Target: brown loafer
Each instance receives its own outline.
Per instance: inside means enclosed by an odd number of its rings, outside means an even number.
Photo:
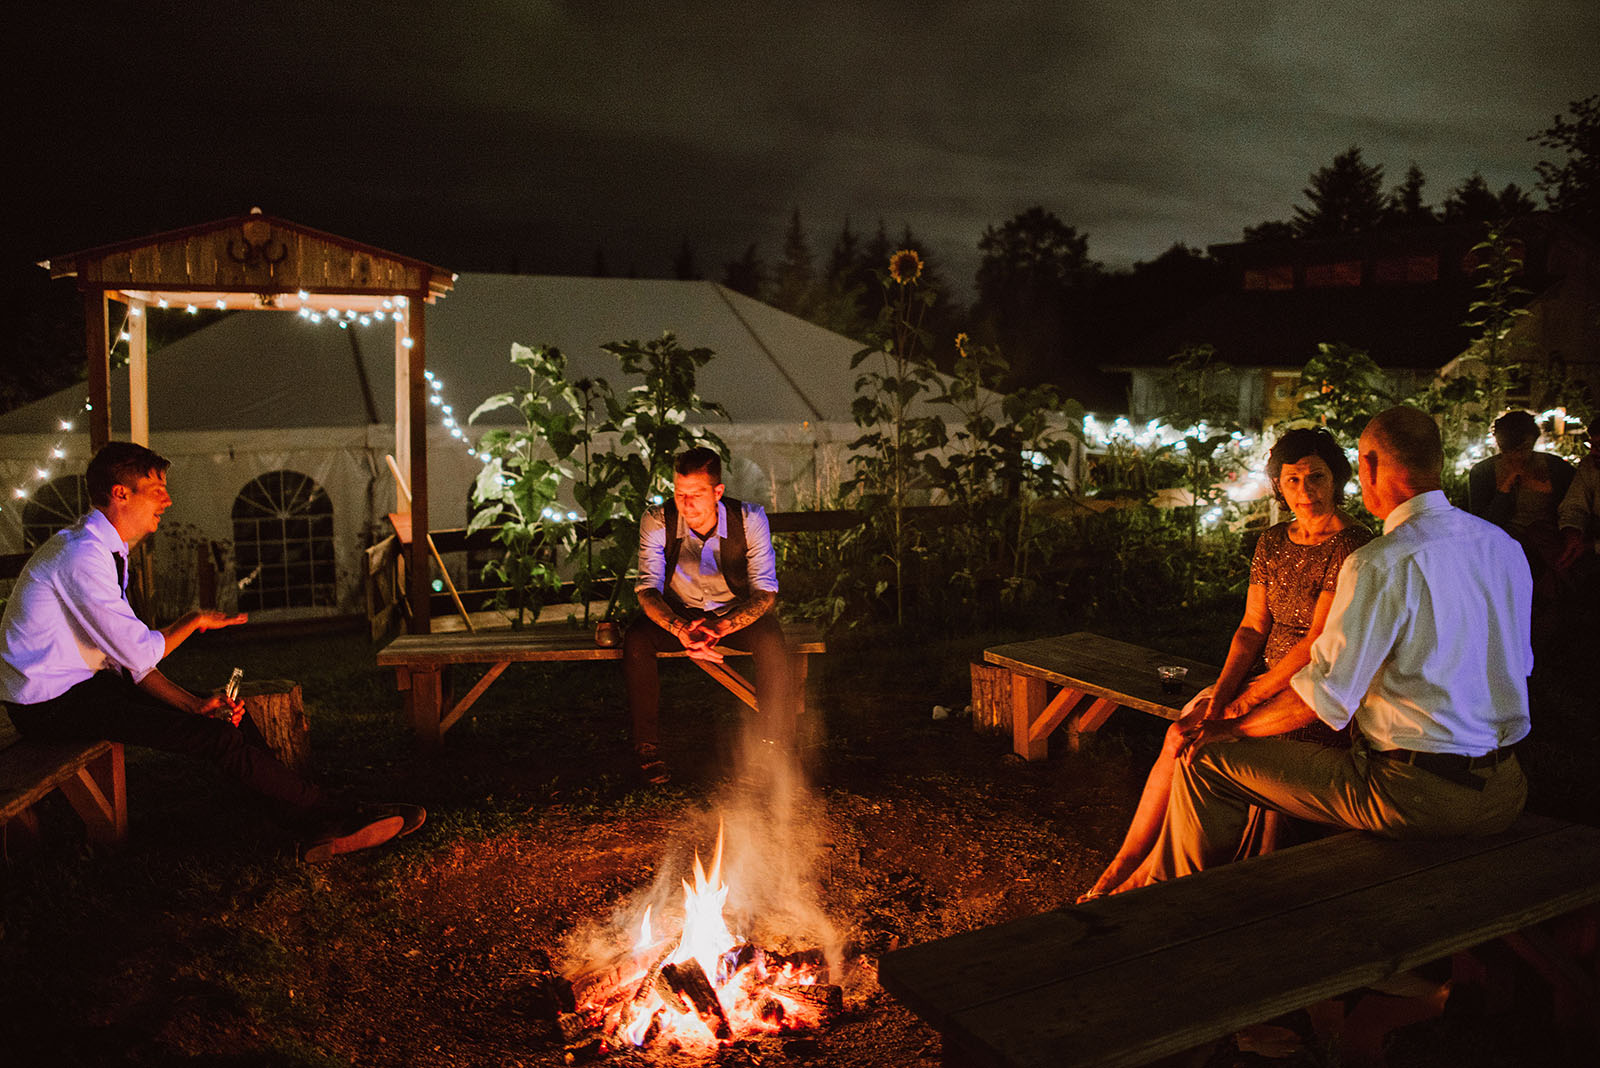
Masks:
[[[399,815],[361,816],[347,823],[336,833],[320,837],[304,848],[302,859],[307,863],[321,863],[339,855],[350,853],[380,845],[395,837],[406,821]]]

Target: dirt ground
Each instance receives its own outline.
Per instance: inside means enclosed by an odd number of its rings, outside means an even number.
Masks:
[[[397,845],[313,868],[295,862],[292,844],[250,799],[183,761],[145,754],[129,762],[134,841],[116,854],[85,849],[66,806],[45,807],[45,842],[5,865],[0,960],[0,1045],[7,1065],[123,1064],[461,1066],[562,1065],[573,1061],[553,1021],[544,975],[577,967],[576,946],[627,919],[642,890],[681,874],[693,849],[706,854],[740,786],[728,754],[741,720],[733,701],[686,663],[664,670],[664,752],[675,777],[667,788],[644,788],[628,760],[619,680],[607,665],[560,665],[507,672],[437,755],[417,753],[401,722],[399,700],[359,634],[205,644],[179,666],[203,681],[241,662],[250,678],[291,675],[305,685],[319,774],[368,796],[419,800],[431,809],[427,827]],[[845,1012],[819,1034],[746,1041],[715,1054],[719,1065],[936,1065],[940,1040],[872,982],[876,956],[895,947],[1062,906],[1090,884],[1118,841],[1164,723],[1121,711],[1088,750],[1028,765],[1009,755],[1005,740],[976,734],[965,717],[967,666],[985,639],[888,645],[869,638],[845,638],[813,666],[807,785],[791,813],[803,876],[847,959]],[[1485,1020],[1469,1001],[1395,1038],[1392,1066],[1562,1063],[1570,1048],[1549,1037],[1535,1002],[1514,1022]],[[611,1065],[686,1063],[695,1059],[658,1049],[609,1057]],[[1267,1064],[1224,1043],[1208,1064]],[[1281,1063],[1332,1065],[1331,1054],[1309,1046]],[[1215,660],[1221,653],[1173,649]]]

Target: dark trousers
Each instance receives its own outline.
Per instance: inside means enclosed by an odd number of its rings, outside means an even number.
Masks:
[[[755,689],[762,737],[786,746],[793,741],[795,712],[791,694],[790,657],[777,616],[770,612],[749,625],[722,638],[718,645],[751,652],[755,667]],[[682,650],[683,646],[678,639],[642,615],[629,623],[623,643],[625,680],[635,746],[659,744],[659,675],[656,653]],[[693,613],[683,613],[689,618],[697,618]]]
[[[277,759],[247,714],[237,729],[226,720],[197,715],[173,708],[115,672],[102,671],[54,699],[27,705],[5,705],[20,735],[38,741],[84,741],[101,739],[199,757],[212,763],[246,787],[281,804],[292,818],[316,816],[324,801],[321,789],[303,779]]]

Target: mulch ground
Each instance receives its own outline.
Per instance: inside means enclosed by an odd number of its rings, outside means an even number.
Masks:
[[[293,676],[305,684],[318,771],[369,796],[414,798],[430,807],[430,824],[405,842],[316,868],[297,864],[290,844],[252,801],[189,763],[150,754],[129,761],[133,842],[111,855],[80,846],[70,809],[45,806],[45,842],[5,864],[0,939],[0,1044],[6,1064],[429,1065],[558,1065],[574,1060],[551,1018],[545,973],[576,968],[592,942],[614,938],[652,887],[675,884],[696,849],[708,860],[719,821],[727,823],[731,901],[760,901],[774,880],[811,898],[823,920],[789,934],[799,943],[826,935],[846,955],[846,1011],[822,1033],[745,1042],[716,1054],[717,1064],[914,1065],[939,1063],[940,1040],[872,982],[875,957],[891,948],[1058,907],[1089,885],[1118,841],[1164,724],[1123,711],[1087,751],[1025,765],[965,720],[967,660],[986,643],[925,641],[903,647],[847,638],[813,664],[808,783],[779,821],[783,846],[774,852],[738,801],[747,795],[727,754],[739,731],[739,710],[688,664],[664,670],[664,750],[675,777],[665,790],[641,786],[627,756],[619,680],[602,665],[555,665],[508,672],[432,758],[412,749],[391,684],[360,635],[203,643],[181,665],[198,685],[243,662],[248,677]],[[1397,1035],[1389,1063],[1416,1067],[1563,1062],[1537,998],[1490,1020],[1467,997],[1440,1018]],[[612,1064],[675,1063],[693,1059],[661,1049],[610,1057]],[[1268,1064],[1223,1044],[1209,1064]],[[1336,1064],[1309,1047],[1276,1064]],[[752,921],[785,936],[770,904]],[[776,874],[773,855],[799,863]],[[1173,650],[1217,660],[1221,652]],[[1559,678],[1545,688],[1566,701]],[[957,712],[936,720],[935,704]]]

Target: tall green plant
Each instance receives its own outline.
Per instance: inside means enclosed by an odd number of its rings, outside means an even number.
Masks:
[[[560,550],[572,542],[573,528],[555,507],[562,482],[573,474],[566,462],[583,442],[579,399],[565,377],[565,356],[555,347],[512,345],[510,362],[528,373],[527,386],[487,398],[469,417],[469,424],[491,412],[513,407],[523,422],[519,428],[493,428],[481,436],[477,449],[488,457],[472,489],[474,512],[468,526],[468,534],[494,526],[494,540],[506,550],[502,557],[485,565],[483,576],[504,589],[496,598],[500,608],[511,611],[513,628],[521,628],[529,611],[536,620],[539,609],[562,587],[557,565]]]
[[[1305,364],[1297,384],[1297,402],[1292,418],[1324,426],[1344,443],[1353,443],[1372,416],[1396,403],[1382,371],[1365,351],[1343,343],[1320,343],[1317,354]]]
[[[728,416],[723,405],[702,398],[697,390],[697,372],[715,356],[710,348],[684,348],[670,331],[648,342],[634,340],[604,344],[600,348],[616,357],[624,373],[641,376],[642,382],[620,395],[608,391],[595,397],[607,407],[602,429],[615,435],[615,448],[594,458],[590,480],[594,507],[604,512],[590,511],[591,520],[604,523],[608,532],[596,566],[613,579],[606,611],[608,618],[631,608],[632,589],[623,580],[632,566],[637,546],[637,526],[647,508],[672,494],[672,458],[685,449],[702,445],[714,448],[727,460],[727,446],[715,433],[689,420]]]
[[[949,433],[953,447],[943,459],[931,455],[926,464],[961,515],[953,530],[956,553],[949,572],[954,582],[974,585],[973,567],[993,558],[1003,571],[1002,599],[1015,604],[1032,583],[1037,547],[1046,542],[1038,518],[1039,505],[1064,489],[1064,472],[1072,457],[1075,440],[1081,439],[1082,407],[1075,402],[1062,402],[1052,387],[1025,388],[1006,395],[996,389],[1009,373],[1008,361],[996,349],[972,346],[964,333],[956,338],[957,357],[951,374],[936,401],[949,406],[961,416],[960,424]]]
[[[869,337],[869,344],[852,358],[852,369],[872,359],[878,365],[856,379],[852,414],[857,425],[867,431],[851,443],[854,476],[845,484],[846,493],[859,493],[870,515],[865,534],[886,533],[886,555],[893,568],[897,624],[904,623],[904,581],[908,542],[905,515],[913,479],[923,459],[946,442],[944,423],[935,415],[912,415],[914,401],[938,388],[938,376],[927,354],[931,339],[922,324],[937,295],[931,288],[919,288],[923,262],[916,251],[902,248],[890,257],[888,272],[875,271],[885,295],[885,305]]]

